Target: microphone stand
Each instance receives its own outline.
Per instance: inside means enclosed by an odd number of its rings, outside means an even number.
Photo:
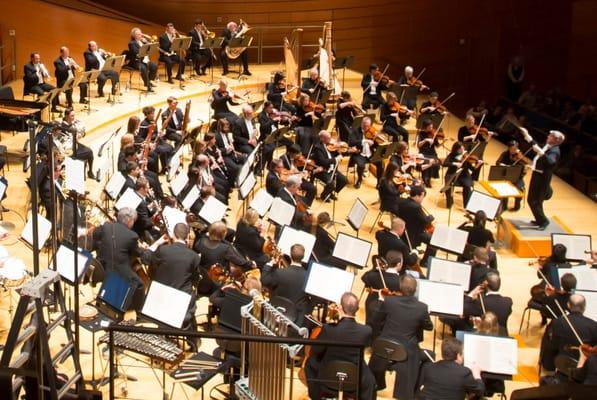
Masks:
[[[339,161],[337,159],[334,168],[331,175],[331,183],[333,184],[333,188],[329,195],[324,199],[324,201],[330,198],[331,195],[332,201],[332,215],[331,220],[329,224],[333,226],[337,225],[346,226],[343,222],[335,220],[336,204],[337,198],[336,185],[337,185],[336,181],[336,177],[338,170],[339,165]]]

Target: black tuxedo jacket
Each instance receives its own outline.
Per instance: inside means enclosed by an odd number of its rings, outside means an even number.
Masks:
[[[433,218],[425,214],[420,204],[408,197],[407,199],[401,200],[399,204],[399,217],[405,221],[411,244],[415,249],[422,241],[422,235],[425,231],[426,227]]]
[[[234,244],[241,253],[250,259],[256,261],[264,259],[263,246],[265,240],[254,226],[249,226],[241,220],[237,226]]]
[[[296,321],[300,323],[303,319],[304,315],[310,313],[311,309],[311,298],[304,292],[305,282],[307,276],[307,272],[305,268],[301,266],[291,265],[285,268],[276,268],[267,263],[262,269],[261,280],[263,286],[271,289],[271,298],[278,297],[283,297],[288,299],[295,304],[297,314]]]
[[[24,82],[24,93],[29,94],[32,87],[38,84],[38,78],[35,67],[31,62],[24,65],[24,74],[23,78]]]
[[[330,153],[333,158],[329,158],[326,152],[326,149],[322,143],[318,142],[317,144],[313,146],[312,154],[312,158],[317,166],[321,166],[327,171],[331,166],[336,164],[336,160],[334,157],[334,152]]]
[[[551,196],[552,190],[550,186],[552,177],[555,169],[560,158],[560,150],[559,146],[553,146],[547,150],[545,154],[538,159],[536,165],[536,171],[533,171],[529,187],[529,197],[540,199],[549,199]]]
[[[75,66],[67,66],[62,58],[63,57],[58,57],[54,62],[56,82],[58,87],[60,87],[67,81],[69,74],[69,70],[73,72],[73,76],[75,72]]]
[[[201,44],[202,40],[201,40],[200,36],[203,36],[195,29],[191,29],[190,33],[189,31],[189,36],[192,38],[191,43],[189,50],[191,54],[197,54],[202,50],[201,48]]]
[[[336,324],[328,324],[324,325],[317,340],[334,341],[340,343],[344,342],[359,343],[365,346],[370,346],[372,339],[372,330],[370,326],[358,324],[353,318],[344,318]],[[356,365],[364,365],[364,361],[360,356],[358,348],[327,347],[314,345],[311,351],[312,356],[319,360],[320,365],[324,365],[328,362],[333,361],[345,361],[353,363]]]
[[[177,122],[175,122],[174,117],[170,120],[166,130],[167,133],[176,133],[177,130],[181,130],[183,122],[184,117],[184,113],[180,108],[176,108],[175,115]],[[170,114],[171,110],[168,108],[161,114],[162,122],[165,122]]]
[[[155,252],[148,250],[143,251],[141,258],[145,264],[149,265],[149,275],[154,280],[192,295],[193,291],[193,283],[200,279],[200,256],[181,242],[172,244],[165,244],[158,247]]]
[[[482,380],[474,378],[470,369],[452,361],[443,360],[433,363],[424,363],[421,371],[420,380],[422,386],[424,386],[421,392],[421,399],[461,400],[465,398],[466,393],[474,393],[483,394],[485,387]]]
[[[232,99],[228,94],[224,95],[218,90],[213,89],[212,94],[212,99],[211,107],[214,111],[214,115],[226,113],[231,113],[230,108],[229,110],[228,103],[236,105]],[[231,124],[235,121],[229,121]]]
[[[138,205],[136,210],[137,214],[137,218],[132,229],[140,236],[146,231],[150,230],[154,226],[151,218],[153,214],[150,210],[147,202],[143,199]]]
[[[508,335],[507,324],[508,319],[512,312],[512,299],[509,297],[505,297],[500,294],[491,293],[493,294],[483,294],[483,301],[486,311],[490,311],[496,314],[500,326],[505,335]],[[466,320],[470,316],[483,316],[483,308],[479,299],[475,300],[468,296],[465,297],[463,313]]]
[[[94,70],[95,70],[99,69],[100,63],[95,54],[89,50],[87,50],[82,54],[84,55],[85,65],[85,71]]]
[[[128,53],[127,57],[128,59],[128,64],[131,68],[138,69],[139,67],[139,63],[143,61],[137,58],[141,47],[136,40],[131,40],[128,45]]]
[[[433,330],[433,325],[428,310],[428,306],[411,296],[392,296],[385,298],[380,307],[378,315],[374,318],[377,326],[383,326],[380,337],[396,340],[401,343],[406,347],[418,346],[418,342],[423,341],[423,330]]]
[[[140,253],[138,246],[139,236],[133,231],[124,225],[118,222],[110,222],[102,225],[94,230],[93,237],[94,248],[97,252],[97,257],[107,272],[115,270],[125,277],[137,280],[138,278],[136,274],[130,267],[132,258],[137,257]]]
[[[269,171],[266,178],[266,189],[267,191],[270,195],[275,197],[283,186],[284,186],[281,181],[280,179],[275,172],[271,171]]]
[[[163,50],[165,52],[170,52],[171,44],[170,40],[167,34],[163,33],[159,38],[159,48]],[[160,53],[160,57],[162,57],[166,55],[161,52]]]
[[[389,250],[396,250],[401,252],[404,258],[409,257],[410,250],[407,244],[400,238],[396,235],[385,229],[383,229],[376,232],[375,236],[378,243],[378,253],[381,257],[385,257]]]
[[[250,138],[251,132],[248,131],[244,118],[240,117],[235,121],[232,126],[232,130],[234,137],[235,143],[242,145],[247,145]],[[253,122],[252,124],[253,128],[254,126]]]

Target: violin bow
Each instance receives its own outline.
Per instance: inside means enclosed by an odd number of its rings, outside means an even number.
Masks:
[[[387,64],[383,71],[381,75],[383,77],[386,73],[389,68],[390,64]],[[371,85],[374,80],[373,76],[370,78],[372,78],[371,81],[364,91],[365,92],[366,92],[370,89]]]
[[[483,115],[479,124],[474,135],[473,140],[474,141],[475,141],[483,123],[485,118],[486,114],[483,114]]]
[[[455,96],[456,92],[452,92],[449,96],[447,96],[444,100],[440,102],[438,106],[435,107],[436,109],[441,106],[442,106],[449,100],[454,96]]]
[[[572,324],[564,310],[557,300],[556,299],[555,303],[559,309],[570,328],[574,334],[579,343],[579,345],[583,345],[584,344],[577,331]]]
[[[421,72],[415,77],[415,81],[418,81],[419,79],[423,74],[426,70],[426,67],[422,68]]]

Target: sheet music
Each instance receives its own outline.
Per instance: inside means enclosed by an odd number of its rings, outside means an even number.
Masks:
[[[359,230],[367,214],[368,209],[358,197],[353,204],[351,209],[347,217],[347,219],[350,223],[355,229]]]
[[[428,312],[432,312],[459,316],[463,314],[463,305],[464,297],[461,285],[431,281],[429,280],[419,279],[417,286],[417,296],[420,301],[428,305]]]
[[[280,197],[276,197],[273,201],[269,211],[269,219],[280,226],[289,225],[291,224],[295,211],[295,207],[283,201]]]
[[[309,268],[305,286],[305,293],[322,298],[340,305],[341,296],[346,292],[351,292],[354,280],[354,274],[338,268],[324,265],[316,262],[312,262]]]
[[[492,220],[496,218],[498,212],[501,204],[501,200],[497,198],[493,197],[477,191],[473,191],[466,205],[465,209],[473,214],[480,210],[484,211],[488,219]]]
[[[181,328],[191,300],[191,295],[187,293],[168,286],[154,280],[151,284],[146,297],[141,313],[158,321],[176,328]]]
[[[167,206],[163,208],[162,215],[164,219],[169,235],[173,237],[173,231],[176,224],[181,223],[187,224],[186,219],[186,213],[173,207]]]
[[[205,202],[198,215],[203,219],[210,224],[217,221],[221,221],[224,217],[227,209],[227,205],[218,200],[215,196],[210,196]]]
[[[253,188],[254,188],[256,183],[256,179],[254,173],[252,172],[251,171],[245,180],[239,188],[239,194],[241,198],[241,199],[245,199],[249,194]]]
[[[332,255],[334,257],[360,267],[365,267],[372,247],[372,243],[340,232],[337,236]]]
[[[7,187],[7,186],[4,182],[0,181],[0,199],[2,199],[6,191]]]
[[[583,295],[586,301],[586,306],[584,314],[585,317],[590,318],[595,321],[597,321],[597,291],[590,291],[576,290],[575,293],[578,294]]]
[[[97,157],[95,164],[97,164],[97,168],[95,172],[97,178],[100,182],[105,180],[105,179],[109,174],[111,170],[112,166],[112,161],[107,150],[102,157]]]
[[[458,254],[462,254],[467,242],[469,232],[450,227],[446,225],[439,225],[438,223],[435,227],[430,243],[433,246],[441,248]]]
[[[277,244],[283,254],[290,255],[290,250],[293,244],[299,244],[303,245],[305,249],[305,253],[302,262],[308,262],[311,255],[314,244],[316,239],[314,235],[308,233],[301,230],[296,230],[289,226],[284,226],[281,234],[278,240]]]
[[[513,185],[509,182],[489,182],[489,185],[502,197],[517,196],[521,195],[518,189]]]
[[[473,364],[478,364],[482,371],[498,374],[513,375],[517,374],[517,342],[514,338],[482,335],[476,334],[464,333],[463,347],[464,365],[471,368]]]
[[[432,281],[450,283],[460,285],[465,292],[468,292],[470,281],[471,265],[469,264],[451,261],[434,257],[430,257],[430,266],[428,279]]]
[[[197,185],[193,185],[191,189],[189,191],[186,196],[181,203],[183,208],[186,210],[190,210],[190,209],[200,196],[200,190],[198,186]]]
[[[120,172],[116,171],[107,183],[104,189],[109,196],[113,199],[117,198],[125,183],[125,179],[124,175]]]
[[[585,260],[590,258],[591,244],[591,235],[568,234],[552,233],[552,246],[556,244],[562,244],[566,246],[566,259],[573,260]]]
[[[117,201],[114,206],[117,210],[121,210],[121,209],[126,207],[130,208],[134,210],[138,207],[142,200],[142,199],[133,189],[129,187]]]
[[[68,190],[72,190],[80,194],[85,194],[85,178],[84,174],[85,168],[85,164],[83,161],[74,159],[66,156],[65,161],[65,185]]]
[[[52,226],[51,222],[39,214],[37,215],[38,225],[38,250],[42,249],[51,232]],[[21,234],[21,238],[33,247],[33,225],[31,215]]]
[[[561,278],[564,274],[569,273],[573,274],[577,280],[576,290],[582,290],[597,291],[597,269],[594,269],[587,265],[569,268],[558,268],[557,270],[559,275],[558,280],[561,280]]]
[[[170,182],[170,187],[172,192],[174,196],[178,196],[182,190],[183,190],[187,183],[188,183],[189,179],[186,173],[182,173],[177,174]]]
[[[168,180],[172,180],[173,176],[178,170],[181,164],[181,160],[184,148],[184,146],[180,146],[180,147],[176,153],[172,156],[169,163]]]
[[[260,216],[262,217],[267,213],[271,206],[275,198],[269,194],[265,188],[260,188],[254,196],[250,204],[250,208],[252,208],[257,211]]]
[[[70,283],[75,283],[74,258],[75,251],[61,244],[56,253],[56,259],[57,271],[64,279]],[[89,253],[85,254],[80,249],[77,253],[78,265],[77,265],[79,281],[86,270],[87,265],[90,260]]]

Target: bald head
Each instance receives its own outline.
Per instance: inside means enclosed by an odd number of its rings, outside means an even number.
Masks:
[[[355,316],[358,309],[358,297],[351,292],[346,292],[342,295],[340,304],[343,311],[347,316]]]
[[[400,218],[397,217],[392,219],[391,224],[391,230],[399,234],[400,235],[402,235],[405,229],[406,225],[404,220]]]
[[[325,130],[321,130],[319,133],[319,137],[321,142],[325,144],[328,144],[331,138],[331,136],[329,132]]]
[[[586,305],[586,301],[583,295],[578,294],[574,294],[570,296],[568,303],[568,307],[570,311],[571,312],[584,313]]]

